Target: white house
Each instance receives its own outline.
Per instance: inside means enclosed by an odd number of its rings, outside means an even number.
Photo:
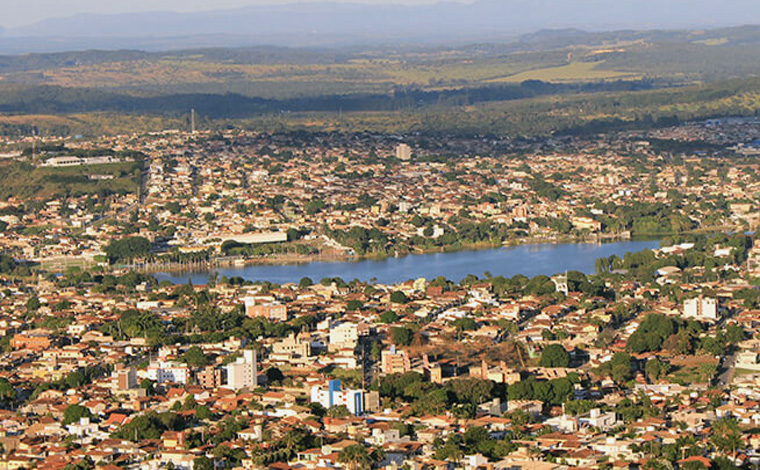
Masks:
[[[588,415],[581,416],[578,421],[580,425],[587,425],[605,431],[611,429],[617,425],[617,419],[614,412],[603,413],[599,408],[595,409],[592,409]]]

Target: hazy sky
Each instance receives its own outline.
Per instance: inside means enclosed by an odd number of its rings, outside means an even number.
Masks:
[[[318,0],[20,0],[1,0],[0,4],[4,4],[0,18],[0,25],[11,28],[34,23],[43,19],[70,16],[80,13],[117,13],[158,10],[173,11],[196,11],[216,9],[234,8],[253,5],[272,4],[288,4],[306,1],[320,1]],[[436,3],[440,0],[391,0],[392,3],[409,4],[427,4]],[[387,0],[320,0],[353,3],[391,3]],[[454,0],[466,4],[467,0]]]

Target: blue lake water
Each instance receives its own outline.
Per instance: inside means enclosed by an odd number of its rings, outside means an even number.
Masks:
[[[601,244],[543,244],[474,251],[417,255],[379,260],[332,262],[316,262],[305,264],[221,268],[214,270],[221,276],[239,276],[251,281],[267,281],[279,284],[298,281],[307,276],[316,282],[327,277],[339,277],[347,281],[355,279],[366,281],[375,280],[380,283],[393,284],[422,277],[429,279],[441,276],[457,282],[471,273],[480,277],[487,271],[496,276],[501,275],[510,277],[519,274],[531,277],[542,274],[549,275],[575,270],[590,274],[594,272],[595,260],[615,254],[621,257],[628,252],[635,252],[659,247],[659,241],[624,241]],[[209,272],[201,273],[158,273],[154,275],[159,281],[168,280],[174,283],[186,283],[190,278],[195,285],[208,283]]]

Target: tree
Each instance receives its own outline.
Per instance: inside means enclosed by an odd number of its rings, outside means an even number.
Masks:
[[[184,420],[178,415],[174,413],[166,413],[158,414],[154,412],[149,413],[138,416],[114,433],[114,437],[127,440],[138,441],[146,439],[159,439],[164,431],[181,431],[185,426]]]
[[[646,374],[652,382],[657,382],[661,378],[667,375],[669,371],[669,367],[668,363],[662,361],[658,358],[654,358],[649,360],[646,364],[645,369]]]
[[[36,312],[41,307],[41,303],[38,297],[36,295],[31,297],[30,297],[26,304],[27,310],[31,312]]]
[[[391,293],[390,300],[393,303],[400,304],[404,304],[408,303],[409,299],[407,297],[403,292],[399,291],[393,291],[395,292]]]
[[[613,357],[611,361],[611,375],[613,380],[619,384],[629,381],[633,377],[632,372],[632,360],[630,355],[622,352],[617,352]]]
[[[460,332],[465,331],[473,331],[477,329],[477,324],[475,320],[471,318],[467,317],[468,318],[461,318],[454,320],[450,325],[454,327]]]
[[[81,418],[90,418],[92,417],[91,413],[88,408],[78,405],[69,405],[64,412],[63,425],[66,425],[79,422]]]
[[[267,378],[267,384],[280,384],[284,380],[284,376],[282,372],[278,368],[274,367],[270,367],[265,374]]]
[[[373,360],[377,361],[381,360],[382,354],[382,348],[381,343],[377,342],[373,342],[371,348],[371,356]]]
[[[413,334],[411,330],[407,328],[403,327],[394,327],[391,331],[392,338],[391,339],[394,344],[400,346],[409,346],[413,339]]]
[[[314,215],[322,211],[326,206],[325,202],[320,199],[313,199],[304,205],[304,209],[306,213],[310,215]]]
[[[483,403],[497,395],[494,392],[495,386],[493,381],[474,378],[457,378],[446,383],[445,389],[452,394],[457,403],[477,405]]]
[[[14,273],[18,269],[19,265],[12,256],[7,255],[3,254],[0,254],[0,273],[9,274]]]
[[[158,316],[149,312],[142,312],[135,310],[128,310],[121,313],[120,318],[120,329],[124,334],[130,338],[141,337],[154,337],[163,333],[164,328]]]
[[[700,340],[700,348],[708,353],[716,356],[721,355],[725,351],[726,345],[723,337],[720,335],[716,337],[712,336],[706,336]]]
[[[727,327],[725,331],[727,341],[732,344],[738,343],[744,340],[746,336],[746,334],[744,330],[741,326],[732,324]]]
[[[201,405],[202,406],[198,406],[195,408],[196,414],[195,412],[195,417],[200,420],[206,420],[211,418],[212,414],[207,406]]]
[[[348,446],[339,452],[338,457],[339,462],[346,464],[348,470],[366,470],[370,468],[372,463],[372,459],[366,447],[360,444]]]
[[[564,347],[558,344],[549,344],[542,352],[539,364],[542,367],[568,367],[570,363],[570,354],[566,351]]]
[[[8,380],[4,378],[0,378],[0,401],[4,404],[11,404],[15,402],[17,397],[17,391]]]
[[[63,470],[89,470],[95,468],[94,462],[90,456],[86,456],[81,460],[80,460],[75,463],[70,463],[63,467]]]
[[[712,462],[711,468],[715,470],[738,470],[738,467],[730,459],[723,457],[716,457]]]
[[[335,405],[327,409],[326,415],[331,418],[345,418],[351,416],[351,413],[345,405]]]
[[[354,311],[359,310],[362,308],[363,304],[361,301],[357,300],[350,300],[347,302],[346,309],[348,311]]]
[[[694,348],[694,339],[692,333],[689,331],[684,329],[675,334],[670,336],[664,341],[662,347],[674,353],[682,355],[687,355],[692,353]]]
[[[434,455],[436,459],[443,460],[447,460],[455,462],[459,462],[464,455],[464,453],[461,447],[463,437],[459,434],[451,434],[444,444],[440,440]]]
[[[212,450],[212,454],[216,460],[223,462],[223,468],[228,468],[237,466],[246,455],[245,451],[241,449],[233,449],[228,445],[219,445]]]
[[[124,261],[145,256],[149,254],[152,246],[149,240],[143,237],[129,237],[114,241],[104,248],[110,262]]]
[[[397,321],[399,317],[398,316],[394,311],[390,310],[384,312],[380,315],[379,320],[382,323],[389,324],[393,323]]]
[[[209,359],[205,354],[200,347],[196,346],[192,346],[186,351],[182,357],[183,362],[193,367],[200,368],[204,367],[209,364]]]
[[[197,403],[193,395],[188,395],[182,405],[182,410],[192,410],[196,409],[197,405]]]
[[[640,353],[659,350],[662,346],[665,340],[676,332],[676,325],[673,320],[663,315],[657,314],[650,314],[645,318],[636,331],[629,339],[627,347],[631,352]]]
[[[149,396],[153,394],[155,389],[155,382],[151,380],[146,378],[146,379],[142,380],[140,384],[140,388],[146,390],[146,394]]]
[[[720,451],[727,455],[735,456],[738,447],[742,444],[741,433],[738,423],[734,418],[724,418],[713,423],[711,441]]]

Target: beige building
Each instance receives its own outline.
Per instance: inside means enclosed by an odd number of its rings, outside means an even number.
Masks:
[[[402,350],[396,351],[395,346],[391,346],[390,350],[384,350],[381,354],[381,372],[384,374],[405,373],[411,371],[411,364],[409,356],[407,352]]]
[[[243,350],[243,357],[239,358],[234,362],[227,365],[227,387],[236,390],[247,388],[251,389],[258,386],[257,355],[255,350]]]

